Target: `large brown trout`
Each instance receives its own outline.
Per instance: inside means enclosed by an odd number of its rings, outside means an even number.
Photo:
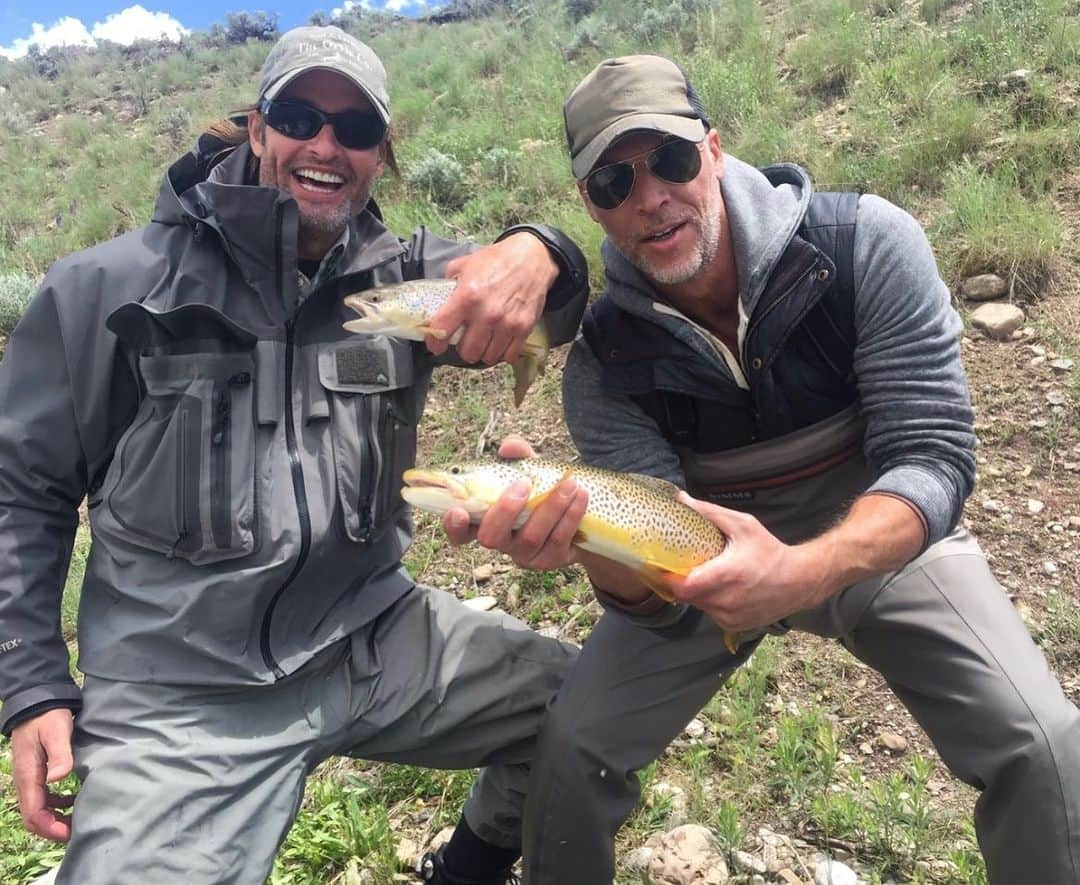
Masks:
[[[346,330],[358,333],[379,334],[411,340],[422,341],[427,334],[443,340],[446,333],[430,326],[430,318],[447,302],[457,283],[452,279],[419,279],[365,290],[346,296],[343,303],[359,314],[359,319],[346,321],[343,325]],[[515,405],[520,406],[526,392],[536,378],[543,374],[549,348],[549,338],[542,318],[527,337],[521,356],[511,364],[515,378],[514,395]],[[464,330],[459,329],[449,339],[450,345],[457,344]]]
[[[672,598],[664,579],[669,575],[684,576],[700,564],[724,552],[727,538],[716,526],[677,498],[678,488],[665,480],[636,474],[620,473],[584,465],[559,463],[536,458],[488,462],[437,469],[414,468],[404,472],[403,497],[414,506],[441,515],[453,507],[463,508],[476,524],[515,480],[524,479],[531,483],[531,492],[519,521],[519,526],[563,478],[571,477],[588,492],[588,505],[573,543],[578,547],[631,568],[655,594],[671,602]],[[733,653],[738,645],[738,636],[725,632],[724,643]]]

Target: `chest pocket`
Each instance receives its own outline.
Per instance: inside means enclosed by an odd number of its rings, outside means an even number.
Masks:
[[[94,506],[103,506],[99,527],[137,546],[202,565],[251,554],[257,543],[254,404],[255,400],[254,337],[211,308],[198,304],[159,314],[143,306],[130,303],[113,314],[107,324],[127,345],[144,391],[135,419],[120,440]]]
[[[377,336],[323,345],[318,352],[318,378],[326,398],[338,498],[348,539],[365,543],[399,515],[405,506],[400,494],[402,473],[415,462],[419,395],[413,387],[418,380],[412,348],[408,342]]]

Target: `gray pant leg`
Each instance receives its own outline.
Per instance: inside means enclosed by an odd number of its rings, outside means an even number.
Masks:
[[[465,816],[476,835],[508,849],[521,846],[521,815],[529,767],[541,721],[577,655],[576,647],[542,636],[505,613],[474,611],[449,594],[418,586],[375,623],[372,630],[353,635],[351,656],[336,677],[343,689],[329,691],[329,697],[349,698],[348,705],[326,713],[337,721],[328,724],[328,739],[338,752],[357,757],[447,769],[485,766],[466,805]]]
[[[306,775],[313,764],[314,729],[305,717],[306,699],[322,675],[307,673],[274,686],[227,691],[115,682],[86,677],[83,708],[76,718],[74,749],[77,776],[83,781],[75,802],[72,836],[56,881],[61,885],[144,885],[148,882],[238,885],[259,885],[269,876],[275,853],[299,807]]]
[[[844,643],[862,660],[880,672],[931,739],[944,761],[956,776],[982,791],[974,812],[978,836],[992,885],[1016,885],[1027,882],[1043,885],[1077,885],[1080,881],[1080,711],[1068,701],[970,536],[961,535],[935,545],[939,549],[918,568],[906,570],[876,595]]]
[[[468,768],[489,764],[466,808],[469,823],[478,835],[510,848],[519,845],[523,791],[540,721],[578,650],[542,636],[506,615],[475,612],[448,595],[418,587],[371,624],[275,685],[223,690],[113,682],[87,677],[83,709],[76,719],[75,750],[77,774],[83,782],[76,800],[72,838],[57,880],[60,885],[143,885],[147,882],[229,885],[259,885],[269,875],[276,852],[299,808],[307,775],[320,761],[336,753],[447,768]]]
[[[711,697],[735,668],[749,657],[757,643],[749,642],[734,658],[725,649],[719,628],[708,618],[693,614],[675,633],[664,635],[636,626],[617,614],[605,613],[588,638],[579,659],[546,717],[527,794],[524,832],[525,880],[528,885],[601,885],[612,881],[615,868],[613,840],[639,799],[639,786],[635,772],[653,761]]]

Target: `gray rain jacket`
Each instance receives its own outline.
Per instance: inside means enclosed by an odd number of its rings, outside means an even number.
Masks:
[[[354,218],[347,241],[329,255],[315,290],[299,300],[296,202],[276,189],[244,185],[245,145],[213,169],[206,143],[168,170],[150,225],[55,263],[12,336],[0,372],[0,690],[3,730],[49,706],[79,706],[59,625],[59,604],[81,502],[87,496],[93,541],[81,597],[78,629],[80,670],[103,678],[171,683],[253,685],[272,682],[298,669],[320,650],[373,619],[414,585],[400,563],[412,529],[399,490],[401,473],[414,460],[417,429],[434,360],[421,344],[345,333],[343,294],[409,277],[441,276],[448,260],[476,248],[418,231],[406,242],[388,232],[369,210]],[[545,311],[554,344],[572,339],[586,301],[587,275],[581,253],[556,230],[529,228],[546,242],[562,269]]]

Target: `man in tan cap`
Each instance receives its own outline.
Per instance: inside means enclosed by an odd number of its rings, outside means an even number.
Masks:
[[[515,226],[483,249],[418,230],[402,239],[384,228],[370,194],[387,167],[395,169],[385,70],[370,48],[336,28],[300,28],[284,35],[266,58],[256,101],[244,117],[216,124],[168,171],[149,226],[56,263],[10,339],[0,373],[0,688],[3,731],[12,738],[13,778],[25,827],[39,836],[70,843],[56,881],[78,885],[264,883],[301,803],[307,773],[332,754],[450,768],[484,766],[450,845],[422,863],[422,878],[443,885],[506,885],[519,850],[522,795],[538,724],[576,651],[503,614],[475,612],[447,593],[416,585],[400,564],[412,527],[399,493],[402,471],[412,465],[428,381],[437,362],[491,363],[515,357],[542,311],[555,344],[572,339],[584,306],[587,274],[580,252],[560,232],[538,225]],[[467,329],[450,357],[442,340],[419,344],[344,332],[346,294],[406,278],[456,277],[457,289],[432,326]],[[80,687],[72,680],[59,620],[60,597],[83,496],[88,496],[93,545],[82,590],[79,626]],[[48,786],[74,770],[81,783],[71,818],[62,811],[72,802]]]
[[[572,547],[585,497],[569,480],[517,531],[511,530],[522,504],[506,496],[476,531],[481,543],[509,551],[521,565],[550,568],[581,561],[606,609],[545,721],[526,806],[526,881],[566,885],[598,885],[612,880],[614,835],[639,799],[636,772],[656,758],[768,633],[800,629],[839,639],[857,658],[878,670],[928,734],[953,774],[981,790],[974,819],[993,885],[1080,883],[1080,713],[1067,699],[959,517],[974,477],[972,414],[958,347],[961,326],[922,230],[910,215],[878,196],[814,192],[806,171],[787,163],[758,170],[725,153],[690,83],[676,63],[652,55],[604,60],[571,94],[563,109],[572,169],[589,215],[604,228],[605,292],[590,306],[564,371],[565,418],[585,463],[663,478],[690,492],[684,500],[719,526],[730,540],[725,552],[666,586],[676,602],[664,602],[634,573]],[[452,540],[469,540],[460,511],[444,518]],[[738,637],[738,649],[728,649],[723,633]]]

